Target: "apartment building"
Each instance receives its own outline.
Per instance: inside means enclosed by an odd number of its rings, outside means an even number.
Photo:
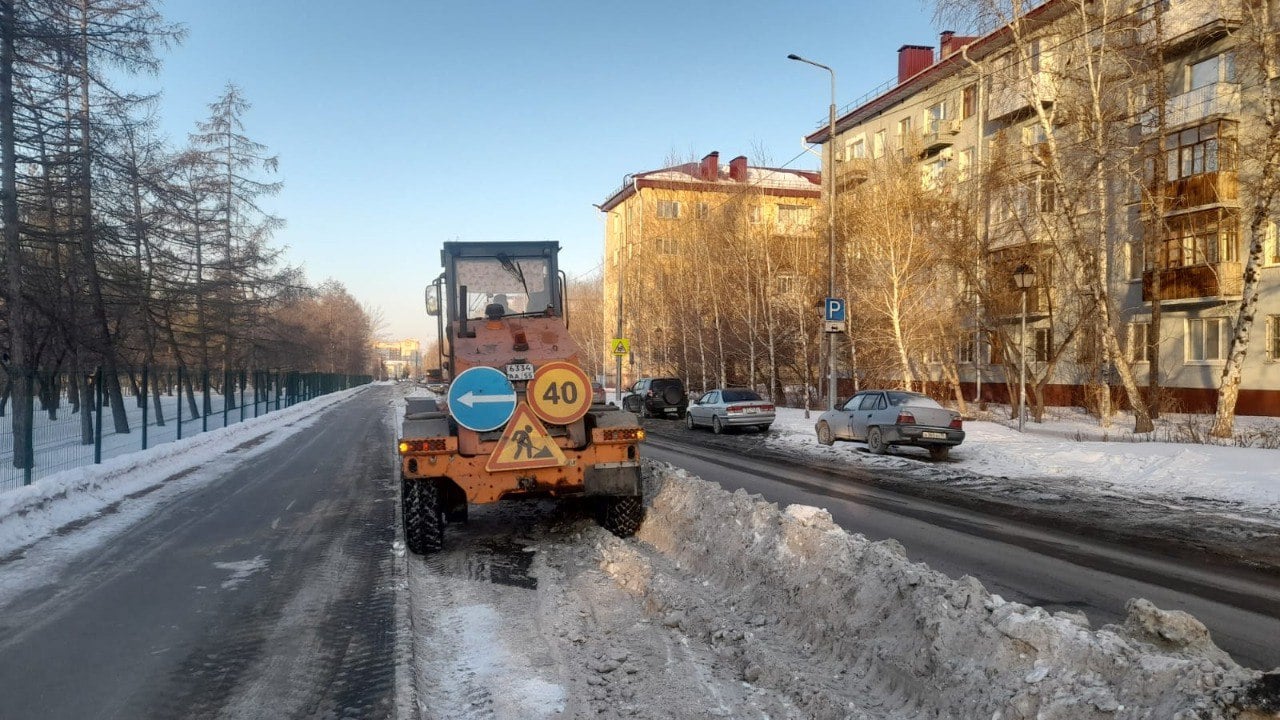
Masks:
[[[897,157],[919,165],[923,185],[975,199],[981,293],[958,282],[954,299],[972,308],[968,330],[960,335],[959,373],[966,396],[1007,402],[1007,375],[1018,348],[1026,347],[1031,374],[1040,376],[1046,404],[1086,404],[1089,386],[1115,387],[1119,382],[1099,334],[1103,310],[1089,288],[1090,273],[1098,273],[1118,316],[1110,317],[1140,387],[1155,366],[1168,409],[1212,411],[1242,290],[1248,243],[1247,215],[1261,170],[1253,152],[1262,121],[1258,84],[1246,81],[1239,4],[1225,0],[1167,0],[1136,3],[1104,19],[1094,16],[1096,3],[1049,0],[1028,11],[1018,23],[974,38],[942,33],[938,46],[902,45],[896,82],[839,113],[834,139],[824,126],[807,137],[813,143],[835,142],[837,191],[866,182],[877,159]],[[1280,247],[1273,227],[1268,231],[1253,341],[1243,368],[1238,414],[1280,415]],[[1038,282],[1027,294],[1027,336],[1019,331],[1022,315],[1012,270],[1025,265],[1035,269]],[[1094,256],[1067,247],[1084,235],[1099,238]],[[1080,96],[1101,86],[1106,92],[1086,107]]]
[[[423,374],[420,342],[414,338],[394,341],[375,341],[372,346],[375,354],[385,375],[382,379],[418,378]]]
[[[814,242],[815,209],[821,198],[821,176],[817,172],[751,166],[741,154],[723,166],[716,151],[697,161],[626,175],[623,183],[598,206],[604,219],[605,251],[603,271],[605,337],[627,337],[631,342],[631,353],[624,361],[624,386],[641,376],[672,375],[690,379],[695,385],[718,382],[723,375],[741,384],[763,379],[766,360],[756,362],[757,340],[746,318],[758,310],[774,323],[771,305],[760,309],[762,297],[789,297],[826,267],[797,264],[793,247]],[[752,279],[764,265],[769,265],[765,280]],[[616,360],[609,354],[604,365],[612,373]]]

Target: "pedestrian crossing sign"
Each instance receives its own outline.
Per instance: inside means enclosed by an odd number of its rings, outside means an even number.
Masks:
[[[610,348],[613,355],[621,357],[630,354],[630,341],[626,338],[614,338],[610,340]]]
[[[508,423],[495,449],[486,463],[486,470],[490,472],[564,466],[568,462],[564,454],[528,405],[521,401]]]

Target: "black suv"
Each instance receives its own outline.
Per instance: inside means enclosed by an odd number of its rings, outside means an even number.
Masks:
[[[637,380],[629,390],[630,394],[623,398],[623,406],[625,410],[639,414],[643,417],[663,416],[667,414],[674,414],[679,418],[683,418],[687,412],[688,398],[683,381],[678,378],[642,378]]]

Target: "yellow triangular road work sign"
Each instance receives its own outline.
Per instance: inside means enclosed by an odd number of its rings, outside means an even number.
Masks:
[[[489,472],[563,466],[567,464],[567,458],[526,403],[520,402],[501,437],[497,447],[487,461],[485,469]]]
[[[610,342],[611,353],[618,356],[624,356],[630,354],[630,342],[628,338],[613,338]]]

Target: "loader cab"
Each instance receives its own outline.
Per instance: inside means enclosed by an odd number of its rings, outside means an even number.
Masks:
[[[505,317],[565,317],[563,278],[558,269],[559,242],[445,242],[442,251],[443,274],[427,291],[427,312],[432,315],[441,315],[446,308],[449,323],[498,319]]]

